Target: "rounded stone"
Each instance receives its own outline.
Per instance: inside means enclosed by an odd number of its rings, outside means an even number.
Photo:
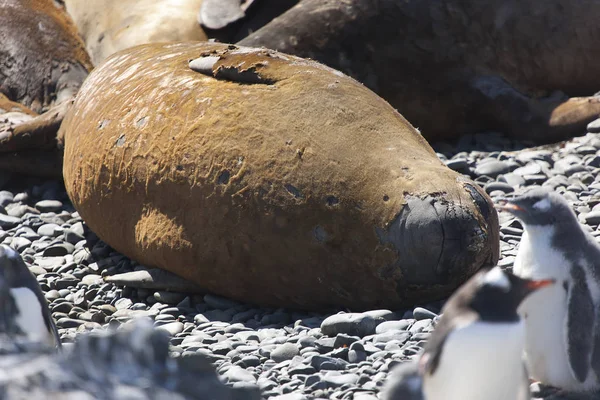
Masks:
[[[35,208],[41,212],[55,212],[61,209],[63,205],[61,201],[55,200],[41,200],[35,204]]]
[[[413,315],[416,320],[431,319],[436,318],[437,314],[427,309],[420,307],[416,307],[413,311]]]
[[[329,317],[324,320],[321,325],[321,331],[326,335],[331,336],[335,336],[341,333],[353,336],[363,337],[368,335],[375,334],[377,326],[386,321],[382,318],[378,318],[363,314],[353,313],[341,313]]]
[[[290,360],[299,354],[299,349],[297,345],[292,343],[284,343],[273,350],[270,354],[271,359],[278,363],[283,361]]]
[[[446,296],[484,264],[495,264],[498,257],[497,215],[486,193],[445,166],[419,133],[389,105],[358,82],[320,64],[268,50],[240,48],[214,43],[147,44],[114,55],[91,73],[60,129],[65,135],[64,180],[70,199],[90,228],[111,247],[144,265],[162,267],[200,285],[202,289],[227,297],[263,305],[321,308],[334,305],[360,309],[382,307],[397,308]],[[210,52],[209,60],[194,60],[190,69],[188,61]],[[224,118],[224,110],[236,118]]]
[[[593,133],[600,133],[600,118],[597,119],[591,122],[587,125],[587,131]]]
[[[161,330],[166,332],[171,336],[173,336],[183,331],[184,327],[183,323],[179,322],[170,322],[163,325],[157,327],[156,329]]]

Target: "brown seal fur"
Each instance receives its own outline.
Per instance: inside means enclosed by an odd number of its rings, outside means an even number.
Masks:
[[[100,1],[80,0],[65,0],[67,10],[74,20],[85,42],[93,63],[96,65],[114,52],[141,44],[155,42],[180,41],[203,41],[208,39],[206,35],[196,20],[196,16],[203,0],[104,0]]]
[[[61,4],[51,0],[4,0],[0,5],[0,92],[6,95],[10,100],[18,102],[39,113],[43,111],[53,104],[72,97],[76,92],[92,66],[83,44],[74,25]]]
[[[484,264],[494,264],[498,257],[498,218],[488,196],[445,166],[422,137],[395,109],[360,83],[321,64],[271,51],[207,43],[142,45],[114,55],[89,75],[61,127],[65,140],[64,181],[71,200],[90,228],[115,249],[145,265],[163,268],[199,284],[204,289],[236,299],[265,305],[310,308],[344,306],[359,309],[408,306],[448,295]],[[188,65],[189,60],[200,58],[194,71]]]
[[[600,49],[600,2],[559,0],[498,0],[492,1],[466,0],[434,1],[412,0],[302,0],[297,6],[241,41],[241,45],[270,48],[317,60],[352,76],[365,84],[386,99],[396,108],[431,141],[452,138],[464,133],[491,130],[501,130],[518,138],[540,142],[559,141],[585,132],[585,124],[600,115],[600,97],[576,98],[591,95],[600,90],[600,62],[596,59]]]

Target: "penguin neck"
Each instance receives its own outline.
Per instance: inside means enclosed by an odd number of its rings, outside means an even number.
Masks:
[[[569,270],[563,267],[566,261],[562,252],[554,246],[557,232],[556,226],[552,225],[538,226],[526,226],[519,247],[514,266],[514,273],[523,278],[538,279],[552,278],[559,279],[565,278]]]
[[[518,275],[524,278],[531,278],[540,279],[543,277],[538,275],[546,270],[540,264],[546,264],[545,260],[552,257],[553,251],[552,243],[555,232],[554,226],[538,226],[526,226],[519,245],[517,256],[514,267],[514,272]]]
[[[551,225],[527,225],[524,230],[523,236],[521,241],[521,245],[523,242],[527,242],[539,248],[545,248],[551,246],[556,232],[555,226]]]

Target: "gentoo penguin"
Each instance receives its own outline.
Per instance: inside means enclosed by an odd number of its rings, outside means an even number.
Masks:
[[[524,325],[516,310],[523,300],[534,291],[552,284],[553,279],[535,280],[522,279],[510,273],[502,271],[498,266],[488,270],[479,272],[453,294],[442,310],[443,315],[425,346],[424,352],[419,361],[419,367],[423,380],[423,391],[426,400],[521,400],[530,398],[529,383],[522,359],[525,336]]]
[[[583,230],[567,201],[557,193],[545,188],[533,188],[521,196],[504,202],[497,208],[510,212],[523,222],[524,229],[512,272],[523,278],[534,279],[553,278],[558,284],[533,294],[521,306],[519,312],[525,320],[526,332],[525,354],[527,367],[531,377],[545,384],[571,391],[589,390],[598,387],[600,370],[600,248],[593,236]]]
[[[396,366],[395,366],[389,374],[381,393],[381,400],[425,400],[422,390],[422,378],[419,373],[418,364],[414,362],[405,362]]]
[[[29,341],[44,343],[57,347],[61,346],[59,335],[50,313],[47,302],[37,281],[24,262],[18,252],[7,246],[0,244],[0,332],[10,337],[19,338],[21,337]]]

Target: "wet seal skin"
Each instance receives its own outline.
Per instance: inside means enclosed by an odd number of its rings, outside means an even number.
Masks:
[[[262,305],[318,309],[342,306],[353,309],[400,308],[446,296],[482,266],[495,264],[498,258],[498,217],[485,192],[446,167],[419,133],[394,108],[357,81],[319,63],[272,51],[211,43],[145,44],[113,55],[89,75],[60,129],[65,143],[64,181],[72,202],[91,229],[112,247],[145,265],[158,267],[182,276],[210,292]]]
[[[593,96],[600,88],[600,65],[595,58],[600,46],[597,16],[600,12],[600,2],[591,1],[548,0],[541,3],[537,0],[499,0],[489,1],[467,0],[431,1],[413,0],[301,0],[297,5],[262,28],[237,43],[245,46],[264,47],[316,60],[344,72],[362,82],[396,107],[430,141],[455,138],[462,134],[499,130],[519,139],[543,143],[560,141],[585,132],[586,124],[600,116],[600,96]]]
[[[72,21],[66,12],[61,2],[50,0],[5,0],[0,5],[0,42],[2,46],[0,53],[0,92],[9,99],[24,105],[37,113],[45,112],[51,105],[73,98],[92,66],[82,41]]]

